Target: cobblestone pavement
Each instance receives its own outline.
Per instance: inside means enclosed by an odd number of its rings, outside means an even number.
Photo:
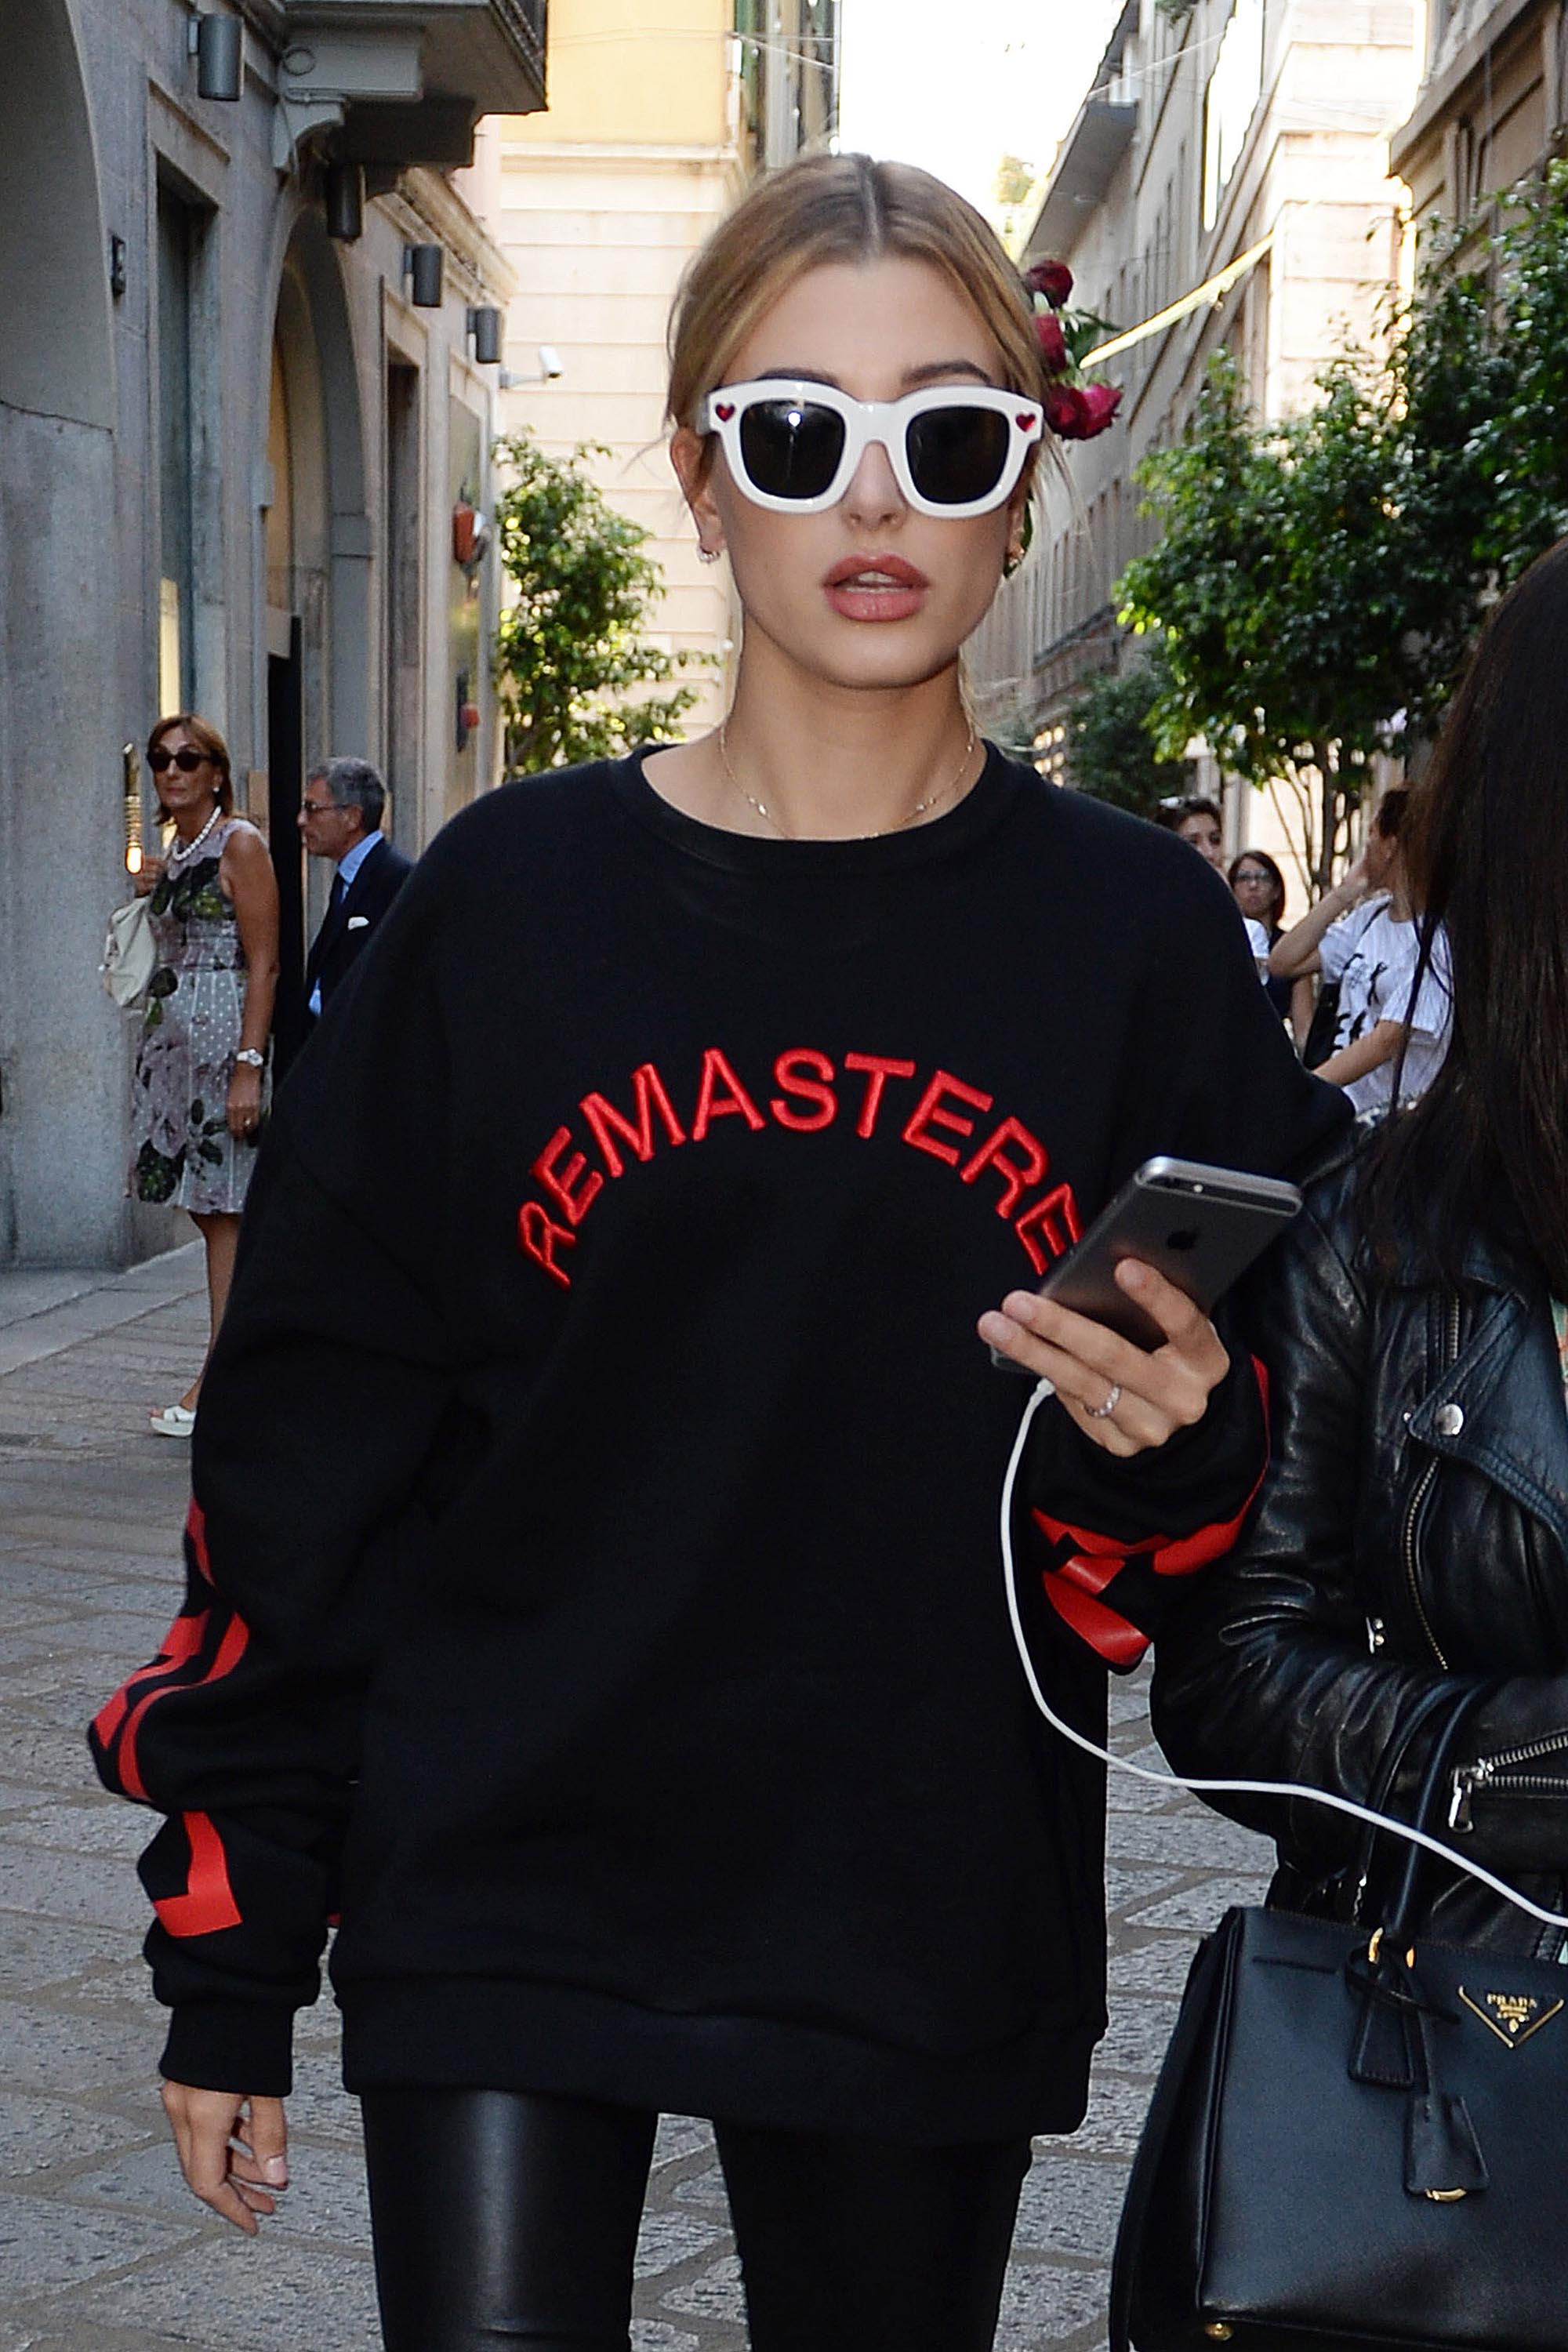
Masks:
[[[0,1276],[0,2352],[148,2352],[174,2346],[225,2352],[374,2352],[377,2339],[354,2108],[337,2084],[334,2016],[327,2007],[305,2021],[292,2117],[295,2183],[286,2213],[256,2245],[205,2220],[180,2186],[163,2135],[153,2074],[159,2026],[137,1953],[145,1911],[131,1863],[148,1831],[144,1814],[98,1791],[81,1743],[84,1720],[122,1674],[152,1654],[175,1607],[187,1449],[146,1433],[147,1410],[179,1393],[198,1360],[205,1322],[199,1251],[194,1246],[121,1276]],[[1108,2253],[1124,2175],[1196,1932],[1260,1887],[1266,1849],[1188,1801],[1122,1780],[1114,1790],[1108,1891],[1113,1943],[1113,2018],[1087,2125],[1072,2140],[1041,2140],[1026,2192],[997,2352],[1094,2352],[1102,2345]],[[705,2127],[677,2117],[662,2126],[638,2263],[637,2352],[742,2352],[745,2340],[721,2185]],[[1131,1756],[1150,1747],[1141,1688],[1115,1690],[1116,1742]]]

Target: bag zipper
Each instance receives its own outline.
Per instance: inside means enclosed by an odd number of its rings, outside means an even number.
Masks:
[[[1416,1550],[1416,1536],[1421,1512],[1440,1467],[1440,1457],[1434,1454],[1418,1481],[1406,1511],[1404,1531],[1404,1556],[1406,1587],[1417,1622],[1440,1667],[1448,1672],[1448,1662],[1435,1635],[1420,1593]],[[1460,1301],[1457,1291],[1450,1294],[1447,1305],[1445,1353],[1439,1368],[1439,1377],[1445,1376],[1458,1358],[1460,1329]]]
[[[1472,1831],[1471,1803],[1478,1790],[1507,1787],[1510,1791],[1533,1794],[1568,1793],[1568,1778],[1538,1774],[1519,1775],[1513,1769],[1568,1750],[1568,1729],[1455,1769],[1451,1776],[1452,1794],[1448,1813],[1448,1828],[1461,1833]]]

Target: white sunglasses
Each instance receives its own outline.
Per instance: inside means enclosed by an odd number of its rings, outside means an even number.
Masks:
[[[1040,408],[1023,395],[990,386],[941,385],[919,389],[891,402],[860,403],[833,385],[808,380],[772,378],[723,386],[706,395],[699,410],[699,432],[718,432],[731,477],[748,499],[770,511],[797,514],[824,512],[843,499],[866,447],[873,442],[885,448],[900,490],[911,509],[929,516],[963,520],[993,510],[1009,497],[1044,426]]]

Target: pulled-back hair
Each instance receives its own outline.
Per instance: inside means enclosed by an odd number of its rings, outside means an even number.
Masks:
[[[1041,401],[1046,381],[1030,299],[1016,268],[981,214],[941,180],[910,164],[849,154],[813,154],[762,179],[719,225],[688,267],[670,315],[668,415],[671,425],[695,429],[700,398],[724,382],[731,362],[761,318],[801,275],[826,263],[862,263],[886,257],[921,260],[937,269],[976,310],[1001,352],[1005,388]]]
[[[1400,830],[1413,898],[1422,911],[1422,970],[1429,966],[1438,925],[1445,927],[1452,971],[1453,1027],[1444,1064],[1421,1100],[1389,1122],[1370,1171],[1373,1234],[1385,1264],[1415,1233],[1434,1269],[1453,1277],[1464,1261],[1466,1235],[1478,1225],[1532,1252],[1557,1296],[1568,1298],[1568,670],[1561,653],[1568,635],[1568,540],[1541,557],[1494,613],[1444,724],[1425,776],[1410,798]]]

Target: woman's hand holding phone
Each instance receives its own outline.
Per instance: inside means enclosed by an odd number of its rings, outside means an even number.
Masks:
[[[1211,1394],[1228,1371],[1229,1356],[1213,1324],[1198,1307],[1155,1269],[1130,1257],[1116,1268],[1115,1281],[1166,1335],[1159,1349],[1145,1350],[1100,1324],[1033,1291],[1016,1290],[979,1319],[980,1339],[1035,1376],[1047,1378],[1071,1418],[1096,1444],[1122,1459],[1165,1444],[1177,1431],[1202,1421]]]

